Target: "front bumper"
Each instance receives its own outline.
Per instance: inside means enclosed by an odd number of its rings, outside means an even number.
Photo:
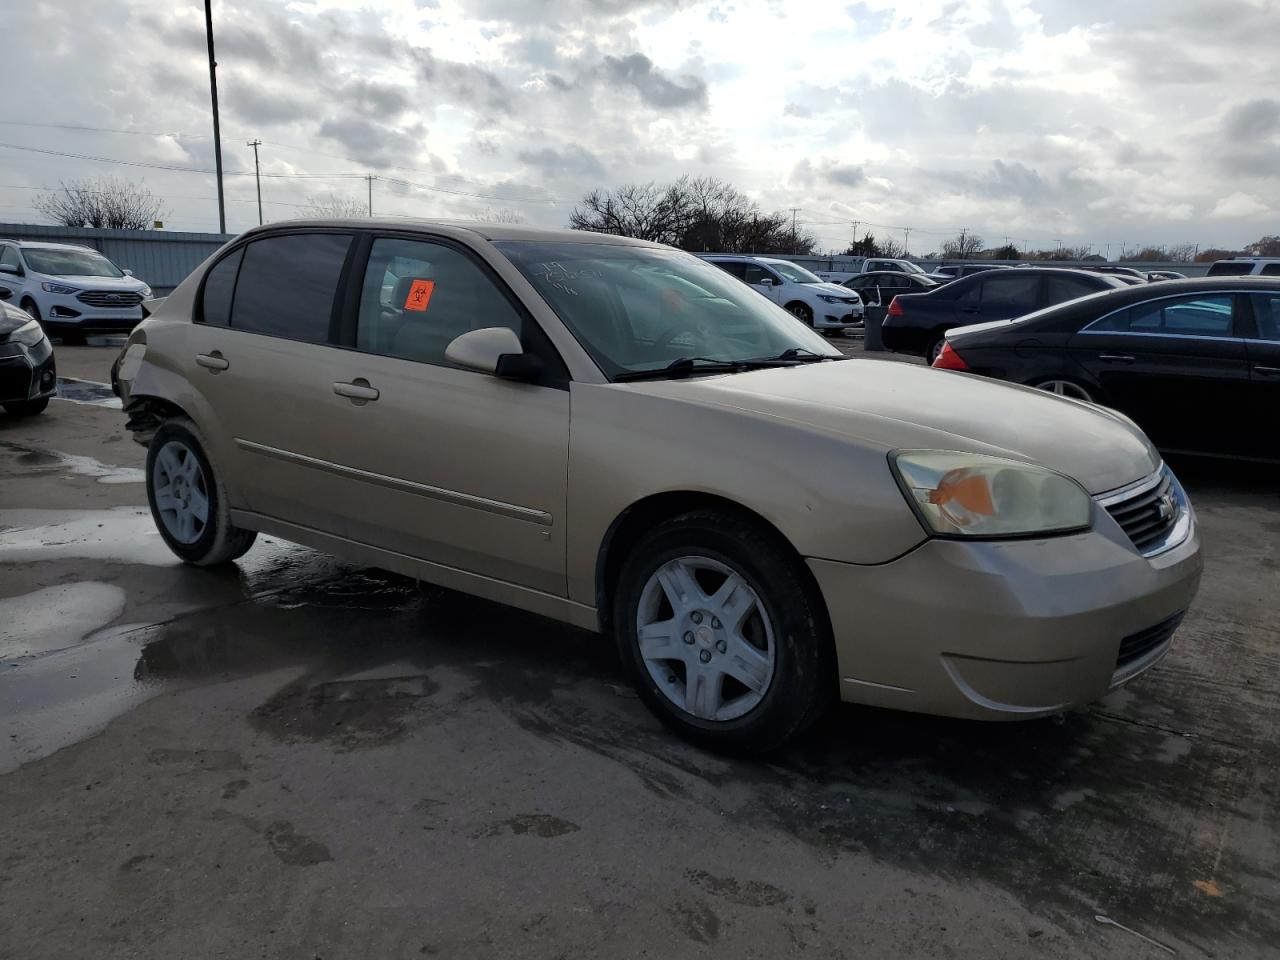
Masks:
[[[81,301],[76,294],[60,294],[44,293],[40,303],[41,317],[46,326],[85,331],[110,331],[129,330],[143,319],[141,304],[112,307],[101,306]]]
[[[863,309],[862,305],[822,304],[820,309],[814,311],[815,328],[824,329],[837,329],[841,330],[853,328],[860,329],[864,326]]]
[[[0,344],[0,402],[19,402],[52,396],[56,391],[56,369],[52,348],[47,339],[43,339],[33,347],[15,343]]]
[[[926,713],[977,719],[1018,719],[1055,714],[1093,701],[1144,672],[1167,654],[1173,629],[1196,593],[1203,565],[1193,513],[1186,539],[1158,556],[1144,558],[1099,507],[1093,529],[1080,534],[1035,540],[976,542],[929,540],[905,556],[880,566],[860,566],[816,559],[807,560],[826,600],[836,639],[843,700]]]

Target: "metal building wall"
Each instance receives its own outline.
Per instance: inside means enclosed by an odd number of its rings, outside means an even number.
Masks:
[[[97,249],[120,267],[131,269],[137,277],[150,285],[157,296],[166,295],[205,259],[235,235],[231,234],[191,233],[160,230],[122,230],[0,223],[0,238],[77,244]]]

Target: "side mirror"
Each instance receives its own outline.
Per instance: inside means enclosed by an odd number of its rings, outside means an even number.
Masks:
[[[0,263],[0,273],[18,276],[19,272],[17,265],[12,264],[6,264]]]
[[[507,379],[518,380],[531,380],[536,378],[542,367],[541,361],[535,356],[524,353],[519,337],[508,327],[492,327],[470,331],[455,338],[446,348],[445,359],[463,368]]]
[[[132,270],[128,268],[124,268],[122,272],[126,276],[131,277],[135,276]]]
[[[774,282],[771,278],[765,277],[767,278],[763,278],[759,281],[759,285],[767,287],[773,286]]]
[[[0,286],[0,301],[8,301],[12,298],[13,292],[10,288],[6,287]]]

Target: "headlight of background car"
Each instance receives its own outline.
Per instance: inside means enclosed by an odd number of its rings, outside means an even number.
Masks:
[[[819,299],[827,303],[838,303],[847,302],[847,298],[838,296],[820,294]]]
[[[41,283],[42,289],[46,292],[63,295],[70,295],[78,292],[78,288],[63,284],[45,281]]]
[[[984,455],[945,451],[902,451],[891,455],[890,462],[907,497],[927,528],[937,535],[952,537],[1008,537],[1024,535],[1060,533],[1089,527],[1093,502],[1086,491],[1074,480],[1039,466]]]
[[[140,292],[144,298],[152,298],[152,289],[148,286],[144,286]]]
[[[39,343],[44,338],[44,333],[38,322],[33,319],[19,327],[10,334],[10,341],[21,343],[27,346],[33,346]]]

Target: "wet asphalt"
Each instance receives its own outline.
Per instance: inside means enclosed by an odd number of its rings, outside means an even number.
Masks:
[[[596,957],[601,956],[1168,957],[1140,933],[1185,956],[1274,957],[1280,944],[1280,613],[1280,470],[1191,460],[1174,462],[1199,512],[1207,558],[1204,586],[1167,659],[1144,678],[1092,707],[1057,720],[991,726],[844,706],[797,746],[759,762],[703,753],[667,735],[629,690],[607,643],[585,632],[362,568],[266,537],[226,571],[182,567],[155,535],[140,478],[144,452],[125,435],[122,415],[94,393],[115,351],[95,346],[59,350],[60,372],[77,379],[42,418],[0,421],[0,957]]]

